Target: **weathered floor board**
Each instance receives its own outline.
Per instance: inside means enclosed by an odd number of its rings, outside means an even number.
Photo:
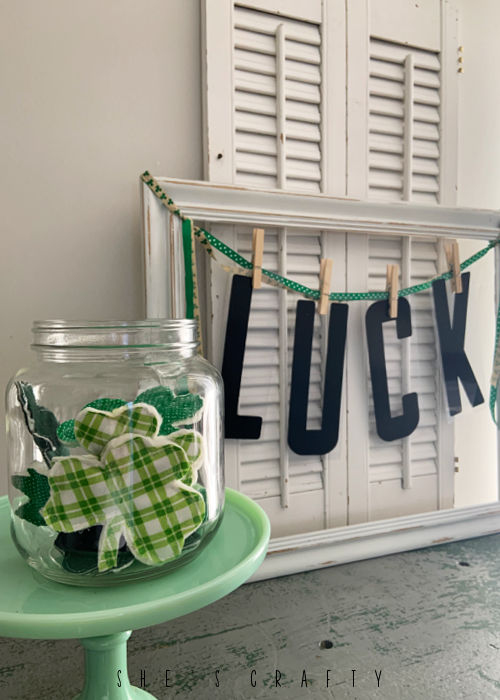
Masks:
[[[132,682],[139,685],[142,669],[151,692],[159,698],[216,699],[225,700],[285,698],[289,700],[345,698],[397,700],[500,699],[500,534],[487,537],[251,584],[201,611],[172,622],[135,632],[129,643],[129,671]],[[68,700],[81,688],[83,653],[75,641],[37,641],[0,639],[0,700]],[[276,669],[281,673],[281,687],[275,687]],[[170,687],[165,688],[165,673],[168,668]],[[308,684],[301,683],[304,669]],[[375,671],[381,672],[379,688]]]

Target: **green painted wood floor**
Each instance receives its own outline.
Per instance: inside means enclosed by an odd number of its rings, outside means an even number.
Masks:
[[[129,669],[131,681],[139,686],[143,671],[150,692],[161,698],[180,698],[206,700],[336,698],[400,700],[423,698],[441,700],[462,698],[484,700],[500,698],[500,535],[496,535],[247,585],[208,608],[175,621],[135,632],[129,643]],[[68,700],[81,688],[83,676],[83,653],[76,641],[37,641],[0,639],[0,700]],[[164,687],[167,668],[170,688]]]

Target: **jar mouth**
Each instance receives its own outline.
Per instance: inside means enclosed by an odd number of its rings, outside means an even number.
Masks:
[[[197,332],[197,322],[193,319],[156,319],[91,321],[87,320],[69,320],[56,319],[52,320],[34,320],[32,349],[55,348],[171,348],[171,349],[196,347],[198,343]]]

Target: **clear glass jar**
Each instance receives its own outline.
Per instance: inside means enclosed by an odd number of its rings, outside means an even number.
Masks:
[[[11,529],[15,544],[28,563],[46,577],[69,584],[97,586],[156,576],[190,559],[214,533],[223,511],[223,389],[220,373],[197,353],[196,322],[188,319],[127,322],[91,322],[35,321],[33,347],[38,359],[32,368],[20,370],[7,387],[7,436],[10,477]]]

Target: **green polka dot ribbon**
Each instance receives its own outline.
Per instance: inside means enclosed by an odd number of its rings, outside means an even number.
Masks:
[[[173,201],[164,191],[155,178],[147,171],[142,176],[143,181],[171,213],[177,216],[184,222],[189,221],[194,235],[205,248],[210,255],[215,258],[212,250],[216,250],[233,262],[241,274],[250,275],[253,269],[253,264],[228,245],[206,230],[194,225],[191,220],[182,213]],[[311,300],[318,300],[320,296],[320,289],[313,289],[268,270],[262,269],[262,277],[268,284],[293,291]],[[496,422],[495,411],[497,395],[497,386],[500,375],[500,307],[497,318],[494,365],[491,382],[490,397],[490,410],[494,421]],[[388,300],[389,295],[387,291],[367,291],[363,292],[332,292],[328,295],[330,300],[339,302]],[[450,280],[453,273],[448,271],[422,283],[398,290],[398,296],[405,297],[428,290],[436,280]],[[491,250],[500,243],[500,238],[493,241],[460,264],[460,270],[465,270],[482,258]],[[191,265],[190,256],[185,256],[185,265]],[[224,269],[231,270],[223,265]]]
[[[193,224],[194,235],[204,244],[210,254],[213,248],[231,260],[244,271],[253,271],[253,264],[232,248],[209,232]],[[320,296],[320,289],[313,289],[268,270],[262,269],[263,276],[270,283],[298,293],[310,299],[318,300]],[[142,176],[143,181],[168,209],[173,214],[177,216],[183,221],[192,221],[181,212],[172,200],[147,170]],[[347,301],[378,300],[389,299],[388,291],[368,291],[366,292],[331,292],[328,298],[332,301]],[[424,282],[399,290],[398,295],[404,297],[430,289],[434,282],[441,279],[448,280],[453,276],[450,270]],[[489,242],[486,246],[460,264],[460,269],[463,271],[482,258],[493,248],[500,243],[500,239]]]

